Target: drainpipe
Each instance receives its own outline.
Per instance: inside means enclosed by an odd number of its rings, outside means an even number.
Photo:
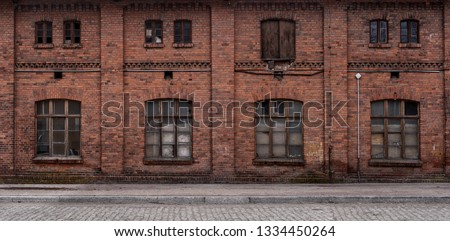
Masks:
[[[362,77],[360,73],[357,73],[355,76],[357,80],[357,173],[358,181],[359,183],[361,178],[360,171],[360,81],[361,77]]]

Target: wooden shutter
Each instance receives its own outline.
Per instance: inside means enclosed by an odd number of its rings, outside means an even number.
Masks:
[[[280,56],[278,56],[282,59],[295,59],[295,22],[289,21],[281,21],[279,22],[280,40]]]
[[[262,58],[265,59],[277,59],[280,57],[279,54],[279,22],[275,20],[271,20],[273,21],[265,21],[261,23],[261,28]]]

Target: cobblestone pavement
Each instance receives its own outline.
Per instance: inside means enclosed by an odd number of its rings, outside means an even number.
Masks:
[[[369,220],[392,221],[410,220],[419,221],[429,221],[433,220],[450,221],[450,204],[441,203],[360,203],[326,204],[276,204],[216,205],[166,205],[144,204],[96,204],[74,203],[0,203],[0,221],[27,221],[36,220],[57,221],[61,220],[80,221],[100,221],[104,220],[113,221],[207,221],[291,221],[299,220],[318,221],[331,221],[335,220],[342,221]]]

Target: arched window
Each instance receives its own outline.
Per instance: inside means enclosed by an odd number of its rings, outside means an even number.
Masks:
[[[302,111],[302,103],[297,101],[285,100],[264,100],[256,103],[256,114],[255,119],[256,133],[256,158],[286,158],[303,159],[303,132],[301,115]]]
[[[294,60],[296,55],[295,50],[295,21],[289,20],[270,19],[261,22],[261,42],[262,60]]]
[[[37,43],[35,44],[51,44],[52,42],[52,22],[46,21],[35,22],[35,29],[36,33],[35,34],[36,38],[35,42]]]
[[[81,103],[77,101],[57,99],[47,100],[36,102],[36,155],[39,156],[61,157],[68,156],[80,156],[81,140],[80,142],[81,122]]]
[[[387,43],[388,41],[388,22],[385,20],[373,20],[371,21],[370,22],[370,43]]]
[[[192,104],[190,101],[174,99],[163,99],[161,100],[155,100],[147,101],[146,104],[147,111],[146,112],[147,119],[146,130],[145,155],[146,159],[188,159],[192,158]]]
[[[419,103],[417,102],[402,100],[383,100],[381,101],[376,101],[371,103],[371,155],[372,159],[419,159]]]
[[[419,43],[419,21],[410,19],[408,20],[402,20],[400,24],[401,34],[401,43]]]

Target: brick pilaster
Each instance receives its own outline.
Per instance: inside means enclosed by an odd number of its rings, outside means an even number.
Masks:
[[[447,177],[450,177],[450,1],[445,1],[443,14],[444,20],[444,64],[445,68],[444,75],[444,83],[445,89],[444,93],[445,119],[445,160],[444,167]]]

